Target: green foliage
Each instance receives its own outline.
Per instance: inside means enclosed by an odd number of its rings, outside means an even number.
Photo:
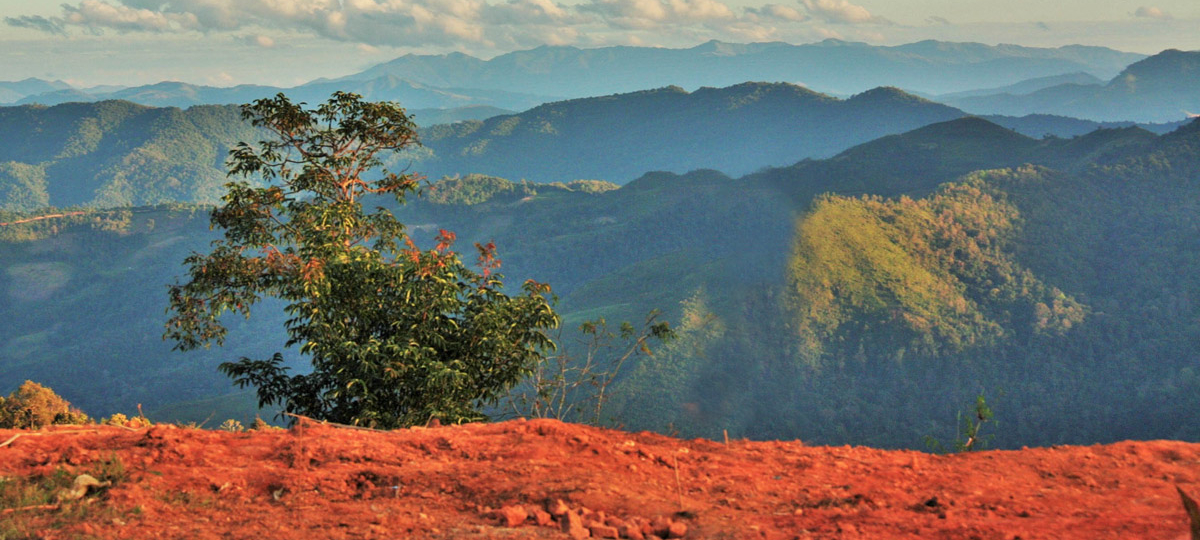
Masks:
[[[401,205],[417,185],[417,177],[384,171],[375,179],[365,176],[381,165],[381,155],[416,144],[414,126],[402,108],[390,103],[370,103],[353,94],[335,93],[329,101],[310,111],[280,95],[244,106],[243,117],[277,137],[254,146],[242,143],[231,153],[230,175],[260,175],[270,183],[266,188],[231,181],[223,205],[214,210],[211,223],[225,232],[209,254],[188,257],[190,281],[170,287],[171,314],[166,333],[182,350],[222,342],[228,330],[218,318],[227,311],[249,316],[251,305],[267,296],[286,302],[288,346],[296,345],[313,366],[311,374],[289,375],[280,352],[267,360],[243,359],[220,366],[240,386],[256,386],[260,405],[281,404],[285,411],[342,423],[390,428],[423,423],[433,416],[449,422],[480,420],[482,404],[493,403],[532,369],[553,344],[543,332],[559,322],[546,297],[550,287],[528,280],[521,296],[504,295],[494,244],[477,244],[481,273],[470,270],[450,248],[455,235],[442,230],[433,249],[419,250],[403,227],[385,208],[364,212],[364,198],[387,195]]]
[[[14,429],[38,429],[51,424],[84,424],[90,421],[85,414],[72,408],[69,403],[49,388],[32,381],[26,381],[6,398],[0,398],[0,428]]]
[[[958,428],[953,444],[955,452],[966,452],[985,449],[994,438],[994,434],[980,435],[984,424],[991,422],[995,423],[993,410],[987,405],[985,397],[981,392],[976,398],[973,409],[966,414],[959,411],[956,424]],[[925,441],[928,448],[933,452],[943,453],[948,451],[947,447],[939,440],[928,434]]]
[[[49,206],[50,202],[47,188],[45,168],[38,166],[9,161],[0,164],[0,209],[22,212],[32,211]]]
[[[1020,218],[1016,208],[986,182],[986,173],[946,186],[929,198],[916,200],[905,197],[891,201],[876,197],[851,198],[827,195],[816,202],[812,211],[800,221],[791,269],[800,335],[810,350],[821,351],[826,342],[902,359],[905,350],[926,355],[960,352],[967,347],[992,343],[1003,336],[1006,330],[1062,333],[1084,319],[1086,311],[1078,302],[1042,282],[1012,258],[1012,239]]]
[[[174,202],[217,203],[225,179],[219,165],[225,153],[238,140],[256,136],[256,129],[239,119],[236,106],[203,106],[182,110],[171,108],[150,108],[119,101],[72,103],[47,108],[29,106],[0,108],[0,139],[6,142],[0,150],[0,209],[30,211],[51,205],[60,207],[82,205],[93,207],[137,206]]]
[[[527,182],[515,183],[503,178],[474,174],[463,177],[446,177],[429,188],[426,199],[435,204],[471,206],[494,200],[509,202],[537,193],[535,187]]]
[[[228,432],[237,433],[245,431],[245,428],[241,422],[233,419],[227,419],[220,425],[218,429]],[[258,429],[257,424],[255,429]]]

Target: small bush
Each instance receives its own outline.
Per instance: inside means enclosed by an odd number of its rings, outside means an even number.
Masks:
[[[244,431],[245,429],[241,422],[233,419],[228,419],[219,426],[221,430],[235,433]]]
[[[101,422],[106,425],[136,428],[148,427],[152,424],[147,418],[140,416],[131,418],[121,413],[116,413]]]
[[[17,429],[38,429],[51,424],[82,424],[90,421],[85,414],[71,407],[69,402],[59,396],[49,388],[28,380],[6,398],[0,398],[0,428]]]

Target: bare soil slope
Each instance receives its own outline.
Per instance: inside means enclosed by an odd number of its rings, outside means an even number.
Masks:
[[[1160,441],[940,455],[855,447],[808,447],[800,442],[686,441],[648,433],[629,433],[542,420],[376,432],[305,423],[292,429],[229,433],[161,425],[135,430],[110,427],[59,428],[38,432],[0,431],[0,485],[32,482],[55,475],[71,478],[118,458],[125,471],[111,487],[94,489],[77,501],[63,495],[39,505],[9,502],[0,515],[0,538],[206,539],[381,538],[569,538],[560,523],[575,518],[549,516],[544,509],[580,517],[574,534],[647,536],[654,533],[687,538],[1040,539],[1187,539],[1188,521],[1175,486],[1194,495],[1200,492],[1200,444]]]

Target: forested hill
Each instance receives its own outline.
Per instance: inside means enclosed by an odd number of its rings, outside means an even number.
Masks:
[[[253,141],[261,137],[258,132],[240,119],[240,110],[233,106],[201,106],[188,109],[152,108],[121,101],[95,103],[71,103],[48,108],[35,106],[0,107],[0,197],[0,209],[29,210],[49,206],[86,205],[100,207],[143,205],[177,201],[214,202],[220,198],[225,180],[224,163],[228,151],[238,140]]]
[[[426,148],[397,157],[395,165],[421,171],[431,178],[478,173],[547,182],[595,179],[624,183],[652,170],[681,172],[710,167],[735,175],[815,157],[830,156],[859,143],[965,115],[960,111],[885,87],[842,100],[786,84],[748,83],[721,89],[706,88],[690,93],[674,88],[553,103],[519,114],[434,126],[421,131]],[[0,108],[0,187],[0,210],[30,210],[47,206],[111,207],[169,202],[216,203],[224,187],[226,151],[240,141],[255,142],[261,136],[241,120],[237,106],[200,106],[187,109],[151,108],[120,101]],[[1059,117],[991,118],[991,120],[1036,136],[1047,134],[1071,136],[1092,131],[1102,124]],[[480,110],[412,111],[418,121],[449,120],[504,110],[484,108]]]
[[[713,437],[800,438],[810,442],[920,447],[923,435],[953,438],[956,414],[984,391],[1001,420],[995,443],[1008,446],[1139,438],[1200,439],[1194,425],[1181,421],[1178,412],[1200,406],[1194,344],[1200,340],[1200,304],[1193,298],[1200,274],[1200,123],[1161,137],[1134,128],[1102,131],[1073,139],[1031,139],[978,119],[966,117],[861,145],[827,160],[811,160],[737,179],[712,171],[647,174],[622,187],[596,182],[542,185],[475,176],[440,182],[399,212],[417,239],[427,243],[439,227],[458,232],[463,251],[474,241],[496,241],[510,285],[532,277],[552,284],[569,328],[585,319],[636,320],[652,308],[663,308],[681,337],[627,368],[604,415],[627,426]],[[200,421],[210,414],[251,416],[252,398],[238,397],[214,364],[241,356],[266,359],[262,336],[278,334],[284,315],[266,306],[247,322],[237,318],[225,348],[180,354],[160,340],[165,286],[180,271],[179,260],[211,239],[203,213],[186,208],[157,208],[52,218],[0,229],[0,387],[35,377],[96,415],[143,405],[154,415]]]

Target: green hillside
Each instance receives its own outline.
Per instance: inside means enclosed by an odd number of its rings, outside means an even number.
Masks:
[[[209,203],[219,200],[225,180],[223,164],[229,148],[241,140],[256,140],[259,134],[241,119],[237,106],[204,106],[187,109],[151,108],[120,101],[94,103],[73,103],[51,107],[29,106],[0,108],[0,139],[6,142],[0,149],[0,209],[28,211],[49,205],[59,207],[83,205],[98,207],[137,206],[179,201]]]
[[[397,212],[417,240],[430,242],[439,227],[458,232],[460,250],[474,241],[495,241],[510,284],[530,277],[552,283],[567,323],[598,317],[637,320],[651,308],[661,308],[681,337],[623,371],[604,416],[627,427],[710,437],[799,438],[815,443],[919,447],[926,435],[952,439],[956,413],[983,391],[1000,419],[995,443],[1006,446],[1153,438],[1200,440],[1200,431],[1178,413],[1200,405],[1200,380],[1193,347],[1200,339],[1200,288],[1200,122],[1161,137],[1135,128],[1106,130],[1070,139],[1032,139],[979,119],[964,118],[873,141],[826,160],[811,160],[738,178],[713,171],[647,174],[621,187],[597,181],[539,185],[478,175],[442,180]],[[247,398],[235,392],[213,366],[224,359],[269,356],[266,343],[279,343],[282,317],[267,309],[248,321],[235,320],[225,348],[180,354],[160,340],[166,291],[187,251],[203,249],[211,235],[202,209],[160,207],[83,214],[0,227],[0,390],[34,377],[94,414],[129,411],[140,402],[151,412],[202,420],[211,411],[252,413]],[[29,216],[7,211],[0,224]]]

